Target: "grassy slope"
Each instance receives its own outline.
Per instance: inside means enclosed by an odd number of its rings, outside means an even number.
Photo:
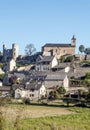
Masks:
[[[50,107],[44,106],[35,106],[29,105],[31,106],[19,105],[9,105],[11,106],[2,107],[2,110],[5,121],[3,123],[5,130],[90,130],[90,109],[88,108],[70,107],[71,108],[58,107],[54,107],[48,106]],[[69,113],[74,112],[71,114]],[[46,115],[44,114],[47,113]],[[64,112],[64,116],[63,114]],[[54,116],[51,116],[52,115]]]
[[[90,110],[88,109],[82,108],[75,108],[71,110],[78,112],[77,113],[78,114],[65,115],[50,117],[39,118],[33,119],[27,118],[29,119],[25,119],[21,121],[23,124],[23,128],[29,130],[29,129],[34,130],[32,129],[41,130],[90,130]],[[78,109],[78,111],[76,110]]]

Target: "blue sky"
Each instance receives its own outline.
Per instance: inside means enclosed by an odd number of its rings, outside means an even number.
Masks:
[[[46,43],[70,43],[71,41],[72,35],[74,34],[77,40],[77,46],[76,53],[78,53],[78,49],[79,45],[83,44],[86,47],[90,47],[90,0],[0,0],[0,50],[2,50],[3,41],[7,46],[7,48],[11,48],[13,42],[14,43],[18,43],[19,45],[19,54],[24,54],[25,46],[30,43],[33,43],[37,49],[37,51],[40,51],[42,46]]]

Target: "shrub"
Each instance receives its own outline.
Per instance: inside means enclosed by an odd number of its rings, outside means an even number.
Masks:
[[[65,60],[65,62],[72,62],[74,60],[74,56],[68,56]]]
[[[63,87],[59,87],[57,90],[58,93],[61,94],[65,94],[66,92],[65,88]]]
[[[61,55],[60,60],[61,63],[65,61],[65,57],[63,55],[62,57]]]
[[[26,104],[30,104],[30,99],[28,98],[23,98],[23,103]]]

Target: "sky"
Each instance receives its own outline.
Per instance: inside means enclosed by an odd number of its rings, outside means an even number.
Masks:
[[[32,43],[36,47],[37,51],[41,51],[41,47],[46,43],[70,43],[73,35],[74,34],[77,40],[76,43],[77,50],[76,48],[76,53],[79,53],[78,48],[81,44],[85,46],[86,47],[90,47],[90,0],[0,0],[0,49],[2,52],[2,47],[5,43],[8,49],[12,48],[12,43],[17,43],[19,46],[19,54],[24,55],[25,53],[25,48],[27,44],[31,44]]]

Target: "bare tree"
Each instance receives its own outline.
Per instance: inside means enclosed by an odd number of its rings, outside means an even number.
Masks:
[[[25,54],[30,56],[33,55],[36,51],[36,47],[35,49],[34,44],[28,44],[27,46],[26,44],[25,50]]]

